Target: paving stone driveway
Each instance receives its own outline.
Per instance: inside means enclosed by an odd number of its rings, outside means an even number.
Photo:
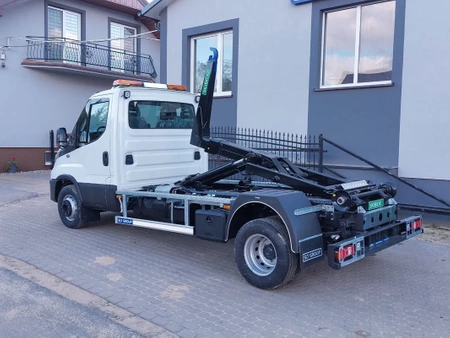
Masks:
[[[247,284],[238,271],[233,258],[233,243],[221,244],[203,241],[193,237],[149,230],[115,225],[112,214],[104,214],[101,222],[84,229],[72,230],[63,226],[57,214],[56,204],[48,199],[48,172],[0,176],[0,253],[22,260],[97,295],[182,337],[310,337],[314,336],[337,337],[450,337],[450,245],[414,240],[410,240],[338,271],[328,268],[325,262],[305,270],[290,285],[274,291],[259,290]]]

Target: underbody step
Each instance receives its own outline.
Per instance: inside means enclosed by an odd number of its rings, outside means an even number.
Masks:
[[[194,228],[190,226],[181,225],[169,223],[150,221],[141,219],[119,216],[115,216],[115,223],[118,224],[132,226],[140,227],[149,229],[158,230],[183,234],[188,235],[194,235]]]

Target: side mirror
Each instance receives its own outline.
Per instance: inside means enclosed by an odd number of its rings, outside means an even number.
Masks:
[[[67,144],[67,133],[65,128],[59,128],[57,131],[57,142],[58,142],[60,147],[65,147]]]
[[[88,135],[86,131],[82,131],[84,132],[81,132],[79,140],[79,145],[82,146],[86,145],[87,143],[87,141]]]

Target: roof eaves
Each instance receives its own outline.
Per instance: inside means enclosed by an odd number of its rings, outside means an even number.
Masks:
[[[138,15],[138,16],[142,16],[154,19],[159,21],[160,19],[160,14],[162,10],[163,10],[176,0],[153,0],[153,1],[147,4]]]
[[[145,0],[138,0],[142,5],[143,8],[148,5],[148,2]]]

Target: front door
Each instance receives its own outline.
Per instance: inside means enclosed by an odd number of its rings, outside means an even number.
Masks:
[[[63,166],[65,172],[74,177],[80,189],[84,205],[102,210],[106,209],[107,204],[107,193],[110,188],[109,184],[111,163],[110,154],[110,136],[113,128],[113,123],[108,123],[111,101],[110,97],[103,97],[89,100],[82,112],[73,131],[75,149],[62,156],[58,161],[58,166]]]

